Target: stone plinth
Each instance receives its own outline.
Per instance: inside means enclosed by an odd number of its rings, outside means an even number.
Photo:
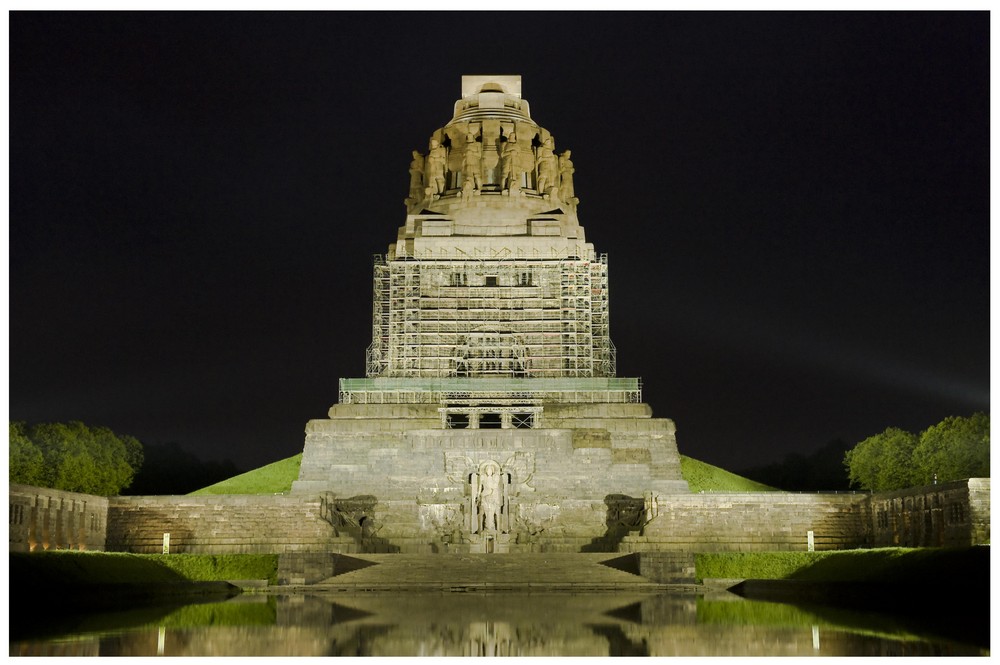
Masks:
[[[386,551],[434,551],[474,549],[486,540],[474,526],[476,478],[485,465],[495,464],[503,479],[502,493],[506,503],[498,510],[504,523],[495,542],[507,551],[607,551],[629,530],[637,530],[644,518],[644,495],[686,493],[688,487],[681,475],[673,422],[652,417],[648,404],[581,404],[542,406],[535,414],[532,427],[446,429],[447,423],[438,405],[371,405],[345,404],[332,407],[329,419],[309,421],[299,479],[293,485],[293,494],[326,496],[335,521],[360,529],[364,520],[376,545]]]

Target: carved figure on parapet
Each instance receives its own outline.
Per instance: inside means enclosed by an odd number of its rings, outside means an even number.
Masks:
[[[567,150],[559,156],[559,174],[560,178],[559,185],[559,197],[561,201],[574,205],[579,202],[575,195],[573,179],[573,174],[575,170],[573,163],[570,158],[571,154],[571,150]]]
[[[542,145],[537,148],[536,164],[537,172],[537,188],[540,194],[551,194],[550,190],[558,187],[558,163],[553,148],[553,142],[551,137],[545,139]]]
[[[410,178],[408,205],[413,205],[422,200],[425,194],[424,175],[425,166],[424,163],[424,156],[418,151],[412,151],[412,158],[409,168]]]
[[[445,172],[447,160],[447,149],[436,139],[431,139],[429,152],[425,160],[425,180],[427,187],[426,191],[429,197],[439,197],[445,190]]]
[[[506,142],[504,142],[501,154],[501,175],[502,189],[511,191],[513,193],[519,191],[520,174],[517,169],[516,164],[517,147],[515,134],[511,133]]]
[[[463,161],[463,174],[464,178],[463,189],[466,183],[471,184],[473,189],[480,190],[482,186],[482,147],[481,143],[477,142],[474,134],[470,132],[467,136]]]

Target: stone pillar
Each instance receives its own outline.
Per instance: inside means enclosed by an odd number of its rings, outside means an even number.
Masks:
[[[470,412],[468,418],[468,429],[479,429],[479,424],[480,414],[477,412]]]
[[[501,412],[501,425],[502,429],[513,429],[512,418],[512,412]]]

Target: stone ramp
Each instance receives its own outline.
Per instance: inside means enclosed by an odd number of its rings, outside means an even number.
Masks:
[[[486,590],[608,590],[662,588],[661,584],[635,574],[638,570],[631,557],[613,553],[553,553],[435,554],[362,554],[338,555],[333,566],[333,575],[311,585],[328,589],[359,590],[403,589]]]

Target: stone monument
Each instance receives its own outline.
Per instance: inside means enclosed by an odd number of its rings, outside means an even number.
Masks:
[[[519,76],[465,76],[451,121],[431,134],[426,155],[413,151],[405,223],[374,266],[372,342],[367,352],[367,377],[340,379],[339,403],[331,407],[328,418],[308,422],[300,475],[291,492],[321,496],[330,523],[356,537],[366,551],[613,551],[622,538],[652,518],[657,496],[689,491],[681,475],[673,422],[656,418],[642,401],[639,378],[617,378],[609,325],[608,261],[587,239],[578,218],[570,150],[557,155],[553,136],[531,118]]]

